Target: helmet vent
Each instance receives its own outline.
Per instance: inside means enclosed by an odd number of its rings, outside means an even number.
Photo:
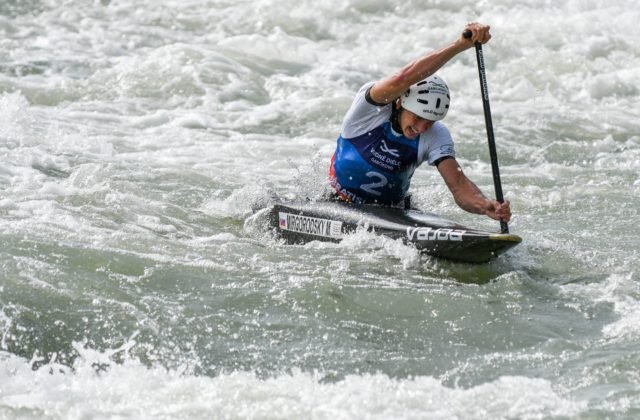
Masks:
[[[402,108],[414,113],[417,117],[432,121],[437,121],[443,119],[449,111],[451,98],[448,87],[444,80],[434,75],[431,75],[425,79],[413,84],[405,93],[400,104]]]

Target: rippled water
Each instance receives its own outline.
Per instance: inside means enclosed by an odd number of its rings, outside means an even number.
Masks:
[[[640,203],[640,48],[633,38],[640,13],[634,1],[410,1],[397,5],[379,0],[123,1],[4,1],[0,14],[0,418],[341,418],[637,418],[640,414],[640,295],[637,228]],[[275,198],[319,197],[325,189],[328,166],[343,115],[360,85],[393,72],[422,53],[450,42],[471,19],[491,24],[494,38],[484,49],[503,186],[515,212],[510,228],[525,241],[491,264],[474,266],[421,257],[413,248],[360,231],[340,244],[282,245],[266,231],[259,210]],[[452,108],[447,118],[464,171],[490,196],[493,187],[473,50],[454,59],[440,73],[452,88]],[[423,166],[413,179],[415,205],[475,227],[498,230],[496,223],[459,210],[435,169]]]

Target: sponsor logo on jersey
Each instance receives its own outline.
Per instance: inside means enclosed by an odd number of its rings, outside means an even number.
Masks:
[[[410,241],[415,240],[426,241],[424,240],[433,241],[463,241],[463,235],[467,232],[464,230],[458,230],[443,228],[434,229],[429,227],[407,227],[407,237]]]
[[[391,154],[392,155],[396,157],[400,157],[400,154],[398,149],[395,149],[389,148],[384,140],[381,141],[381,146],[380,148],[382,152]]]
[[[334,238],[338,238],[342,236],[342,222],[293,214],[281,212],[279,212],[279,225],[280,229],[290,231],[324,237]]]

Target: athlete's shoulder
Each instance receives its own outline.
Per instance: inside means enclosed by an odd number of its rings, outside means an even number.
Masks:
[[[369,81],[365,83],[358,89],[357,95],[365,95],[366,93],[375,83],[374,81]]]
[[[441,121],[436,121],[432,126],[433,133],[437,135],[449,135],[450,137],[450,132],[447,126]]]
[[[374,82],[367,82],[358,91],[352,103],[343,120],[341,132],[344,138],[352,138],[366,133],[382,125],[391,116],[391,107],[381,107],[373,104],[367,100],[367,93],[371,86],[373,86]]]
[[[353,101],[353,105],[358,106],[364,106],[371,109],[375,109],[379,112],[379,108],[383,108],[389,106],[389,104],[380,104],[375,102],[371,97],[370,92],[375,83],[376,82],[371,81],[362,85],[357,92]]]
[[[453,142],[451,134],[448,128],[444,123],[440,121],[436,121],[428,130],[421,134],[420,141],[424,143],[432,143]]]
[[[432,127],[421,135],[418,150],[419,161],[422,162],[426,160],[429,164],[433,165],[439,158],[446,156],[455,157],[455,150],[453,140],[449,130],[445,124],[437,120],[432,126]]]

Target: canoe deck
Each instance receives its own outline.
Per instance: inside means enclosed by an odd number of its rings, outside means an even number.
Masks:
[[[422,253],[451,260],[473,263],[483,263],[491,260],[521,242],[521,238],[516,235],[490,232],[469,228],[434,214],[408,209],[370,205],[356,205],[340,202],[296,202],[274,204],[269,211],[269,226],[289,244],[299,244],[315,241],[339,242],[347,235],[361,228],[395,239],[400,239],[415,246]]]

